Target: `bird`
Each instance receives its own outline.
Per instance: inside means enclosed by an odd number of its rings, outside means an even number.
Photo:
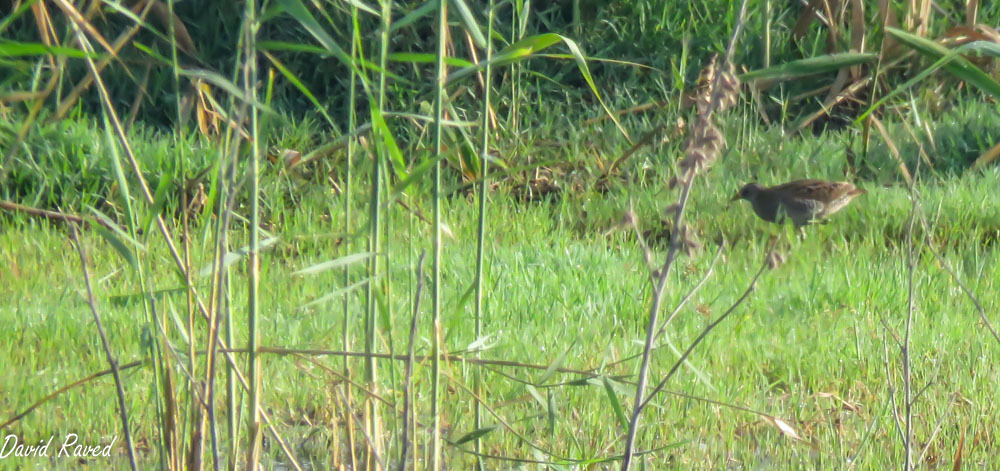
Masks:
[[[750,201],[756,214],[765,221],[781,224],[790,218],[797,229],[814,222],[821,222],[847,205],[856,197],[867,192],[848,182],[837,182],[814,179],[802,179],[770,187],[764,187],[754,183],[745,184],[730,201],[736,201],[742,199]]]

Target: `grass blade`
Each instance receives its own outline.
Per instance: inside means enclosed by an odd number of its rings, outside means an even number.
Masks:
[[[375,133],[380,136],[390,159],[395,175],[398,180],[405,180],[407,175],[406,168],[406,164],[401,151],[387,124],[381,111],[373,106],[372,109],[373,127],[379,132]]]
[[[957,55],[943,65],[943,68],[962,80],[971,84],[990,94],[996,98],[1000,98],[1000,83],[994,80],[990,76],[963,57]],[[895,28],[889,27],[887,32],[902,43],[916,50],[922,55],[935,60],[939,60],[948,56],[952,51],[937,43]],[[976,50],[990,50],[977,45]]]
[[[133,253],[123,241],[114,233],[102,226],[94,226],[95,231],[110,244],[114,250],[120,254],[133,269],[138,269],[138,263]]]
[[[602,381],[605,391],[616,417],[619,421],[619,423],[623,430],[627,430],[629,425],[629,420],[625,413],[620,401],[613,387],[610,379],[606,377],[602,377]]]
[[[203,80],[216,86],[230,94],[230,96],[240,99],[248,98],[249,102],[255,109],[272,114],[277,114],[274,110],[265,104],[257,100],[257,98],[252,96],[248,97],[239,87],[230,80],[213,71],[200,69],[179,69],[178,73],[183,76],[191,78]]]
[[[436,62],[436,55],[429,53],[405,52],[396,52],[388,55],[388,59],[393,62],[402,62],[420,64],[430,64]],[[448,57],[444,60],[446,64],[453,67],[475,67],[476,64],[461,58],[453,57]]]
[[[300,307],[302,309],[326,302],[337,299],[341,296],[351,292],[368,284],[374,278],[369,277],[346,287],[336,290],[335,290]]]
[[[501,427],[498,425],[493,425],[476,429],[460,437],[452,443],[455,445],[461,445],[468,442],[475,440],[484,436],[496,430]]]
[[[464,0],[451,0],[457,9],[467,32],[470,34],[477,47],[486,48],[486,39],[475,20],[472,12]]]
[[[739,76],[742,81],[761,80],[774,80],[781,81],[839,70],[845,67],[872,62],[878,58],[878,54],[870,53],[838,53],[803,59],[789,62],[745,73]]]
[[[292,273],[293,276],[301,276],[317,274],[325,271],[350,265],[367,259],[375,254],[371,252],[363,252],[361,253],[353,254],[342,257],[310,266]]]
[[[393,22],[390,29],[390,33],[415,23],[417,21],[428,15],[436,10],[437,4],[435,0],[428,0],[424,4],[405,15],[397,21]]]
[[[84,51],[70,47],[54,46],[49,46],[39,43],[29,43],[8,41],[4,41],[0,43],[0,56],[5,58],[12,57],[41,56],[46,55],[63,56],[77,59],[86,57],[88,54]],[[91,54],[90,57],[94,59],[99,58],[97,54]]]
[[[250,254],[250,246],[249,245],[240,248],[234,251],[229,252],[224,255],[222,264],[220,270],[224,269],[228,267]],[[272,237],[258,242],[258,249],[261,250],[270,247],[279,241],[279,237]],[[212,264],[210,263],[197,272],[199,277],[205,277],[212,274]]]
[[[546,383],[555,374],[565,361],[569,352],[575,346],[577,341],[575,339],[567,349],[566,349],[552,362],[535,383],[540,385]]]
[[[140,226],[145,233],[149,232],[153,222],[163,209],[169,196],[169,189],[173,180],[173,176],[168,173],[162,176],[155,191],[153,204],[148,208]]]

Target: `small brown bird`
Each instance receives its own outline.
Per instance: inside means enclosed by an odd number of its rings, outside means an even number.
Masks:
[[[744,199],[750,201],[756,214],[763,220],[780,224],[789,217],[797,228],[825,219],[850,203],[852,199],[867,192],[848,182],[835,182],[812,179],[804,179],[770,187],[763,187],[755,183],[746,184],[730,201]]]

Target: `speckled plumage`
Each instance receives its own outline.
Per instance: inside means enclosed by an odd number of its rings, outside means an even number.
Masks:
[[[804,179],[770,187],[763,187],[755,183],[746,184],[732,199],[744,199],[750,201],[756,214],[765,221],[783,223],[786,217],[799,227],[824,219],[843,208],[855,198],[866,192],[847,182],[835,182],[812,179]]]

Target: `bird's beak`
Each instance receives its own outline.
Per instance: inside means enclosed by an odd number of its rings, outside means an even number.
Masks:
[[[741,199],[741,197],[740,192],[736,192],[729,200],[730,204],[740,199]]]

